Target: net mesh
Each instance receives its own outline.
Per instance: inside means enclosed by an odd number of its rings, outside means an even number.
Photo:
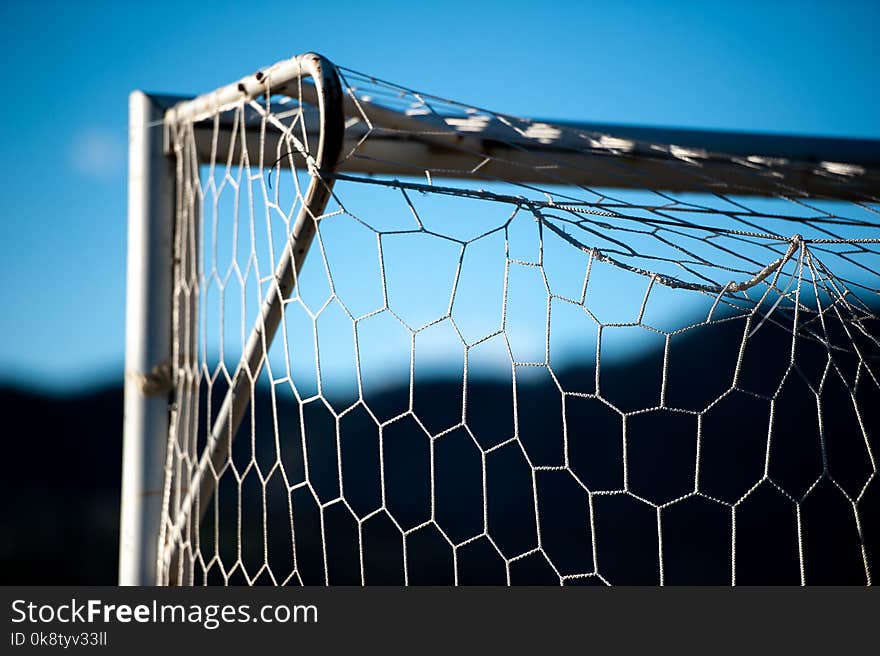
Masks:
[[[870,583],[878,541],[878,308],[880,204],[872,172],[835,162],[792,173],[791,163],[764,157],[730,157],[522,119],[460,105],[339,68],[348,109],[343,158],[325,211],[311,218],[317,232],[273,340],[263,340],[258,368],[243,355],[284,251],[297,248],[292,231],[310,180],[308,155],[316,146],[315,111],[302,90],[245,100],[199,123],[181,121],[169,126],[177,173],[173,392],[158,582],[193,584],[511,584]],[[206,462],[212,431],[239,369],[248,380],[246,413],[238,429],[221,431],[222,458]],[[688,193],[654,190],[662,180],[687,180]],[[201,476],[210,493],[195,494]]]

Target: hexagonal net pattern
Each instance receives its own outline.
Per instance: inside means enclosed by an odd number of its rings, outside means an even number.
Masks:
[[[443,100],[338,68],[346,101],[346,129],[341,162],[335,173],[310,169],[316,114],[304,90],[247,97],[201,122],[181,121],[168,126],[177,166],[174,304],[174,378],[159,559],[160,584],[611,584],[870,583],[880,548],[877,460],[880,408],[877,325],[880,228],[876,173],[853,165],[819,162],[797,171],[783,159],[728,156],[512,117]],[[259,341],[258,366],[244,356],[284,252],[298,247],[294,226],[313,176],[333,192],[323,212],[307,216],[316,233],[273,337]],[[225,399],[245,394],[242,421],[217,425]]]

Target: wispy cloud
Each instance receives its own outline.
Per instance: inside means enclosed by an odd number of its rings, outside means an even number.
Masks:
[[[74,134],[70,144],[69,155],[69,160],[74,171],[82,175],[94,178],[108,178],[123,170],[125,158],[125,151],[123,139],[112,131],[94,127],[82,129]]]

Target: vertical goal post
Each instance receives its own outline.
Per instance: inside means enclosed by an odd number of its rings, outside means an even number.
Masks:
[[[196,570],[221,569],[225,581],[242,570],[242,509],[238,507],[238,560],[230,567],[201,551],[200,524],[210,509],[218,524],[217,487],[233,461],[233,442],[247,417],[256,422],[255,393],[320,222],[352,211],[333,192],[338,181],[399,191],[416,215],[408,194],[437,195],[510,206],[534,215],[542,240],[549,234],[590,260],[650,279],[652,285],[694,291],[715,299],[706,322],[712,323],[716,305],[751,312],[742,346],[780,308],[790,303],[797,335],[799,313],[814,309],[799,296],[802,283],[815,286],[816,319],[808,328],[832,355],[837,349],[824,322],[829,315],[846,334],[873,318],[870,307],[853,302],[850,289],[870,290],[873,283],[834,278],[806,247],[827,248],[874,276],[873,247],[880,239],[870,219],[850,219],[829,211],[812,221],[770,209],[674,205],[676,230],[705,231],[710,247],[727,237],[764,248],[773,256],[759,261],[725,246],[717,266],[683,247],[678,258],[642,256],[635,244],[601,249],[587,244],[576,230],[584,225],[546,218],[556,212],[598,221],[590,230],[642,242],[642,231],[602,223],[644,216],[652,238],[673,223],[662,203],[616,199],[596,188],[733,197],[849,202],[866,216],[880,212],[880,142],[854,139],[809,138],[524,120],[435,99],[348,71],[311,52],[273,65],[214,92],[191,99],[133,93],[130,99],[128,268],[126,322],[125,411],[119,578],[122,585],[197,582]],[[203,417],[206,345],[202,337],[205,240],[203,215],[229,180],[248,188],[258,178],[265,199],[280,193],[282,171],[293,172],[285,182],[296,190],[289,231],[272,255],[272,274],[259,279],[260,310],[250,320],[243,346],[225,383],[218,407]],[[483,537],[505,558],[509,584],[511,564],[541,553],[561,579],[605,578],[597,564],[593,502],[597,495],[634,494],[628,479],[620,490],[588,490],[593,570],[567,575],[545,554],[539,521],[537,547],[511,556],[489,534],[486,504],[486,456],[506,443],[483,448],[483,534],[452,544],[457,576],[460,550]],[[419,527],[404,530],[386,506],[385,456],[381,455],[382,509],[404,535],[404,582],[409,583],[406,541]],[[324,511],[338,501],[354,513],[343,492],[320,508],[325,584],[330,581]],[[860,381],[870,376],[874,355],[852,337]],[[311,489],[305,420],[300,409],[305,483],[286,482],[291,496],[302,484]],[[285,578],[267,569],[272,582],[304,581],[294,537],[293,572]],[[373,515],[357,519],[361,583],[366,582],[364,525]],[[220,188],[202,183],[202,168],[226,166]],[[700,226],[702,216],[742,222],[734,230]],[[243,481],[258,458],[255,445],[243,475],[233,466],[241,506]],[[431,525],[435,525],[435,454],[431,449]],[[800,222],[787,232],[768,232],[765,221]],[[701,412],[698,416],[696,495],[711,499],[699,487]],[[877,477],[868,430],[863,427],[872,469],[861,495]],[[624,413],[624,477],[627,473],[626,430],[640,415]],[[343,478],[339,441],[343,414],[336,417],[336,463]],[[384,454],[382,431],[392,424],[379,422],[379,450]],[[870,349],[877,344],[870,330],[862,330]],[[665,410],[666,364],[659,408]],[[511,354],[512,367],[550,364],[520,362]],[[531,472],[554,471],[560,467],[535,465]],[[569,428],[563,417],[567,468]],[[654,502],[658,518],[669,502]],[[262,578],[253,572],[243,575],[249,584]],[[596,400],[600,395],[597,339]],[[382,268],[385,310],[390,306]],[[380,263],[383,257],[382,232],[378,232]],[[834,317],[821,308],[829,298]],[[366,405],[359,372],[360,405]],[[411,365],[409,413],[413,415]],[[661,543],[660,582],[665,582]],[[266,516],[266,484],[260,472]],[[862,547],[868,583],[871,570]],[[242,212],[236,187],[236,217]],[[585,191],[586,201],[567,190]],[[692,211],[695,221],[679,219]],[[543,271],[543,249],[536,264]]]
[[[173,262],[174,164],[164,151],[164,137],[161,128],[165,107],[143,92],[133,92],[129,102],[128,268],[126,301],[125,399],[120,534],[119,583],[127,585],[153,584],[155,578],[156,536],[160,523],[169,405],[169,386],[163,383],[169,376],[171,345],[171,319]]]
[[[172,153],[168,152],[164,121],[182,118],[194,121],[211,116],[246,97],[261,95],[272,85],[280,93],[288,83],[302,83],[303,74],[315,80],[314,100],[320,114],[315,157],[307,157],[312,178],[305,202],[291,234],[291,247],[284,252],[275,275],[275,283],[249,339],[246,351],[214,427],[211,441],[190,491],[207,500],[212,492],[210,482],[201,478],[209,460],[222,460],[246,409],[253,379],[257,376],[282,314],[281,305],[290,293],[314,235],[315,216],[322,214],[333,184],[331,179],[324,179],[339,159],[344,129],[340,83],[330,63],[318,55],[308,54],[281,63],[208,96],[170,105],[168,98],[156,99],[135,91],[130,99],[129,278],[127,294],[126,400],[120,542],[120,584],[142,585],[155,583],[163,483],[165,479],[165,444],[167,440],[171,365],[171,279],[173,256],[173,205],[175,197]],[[182,522],[194,502],[188,495]],[[156,536],[156,545],[149,537]]]

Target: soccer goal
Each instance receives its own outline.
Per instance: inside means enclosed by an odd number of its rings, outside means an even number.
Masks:
[[[661,129],[530,120],[445,100],[337,66],[312,53],[274,65],[211,93],[189,99],[131,94],[126,379],[120,573],[121,584],[320,584],[870,584],[880,554],[880,487],[876,461],[880,431],[880,142]]]

